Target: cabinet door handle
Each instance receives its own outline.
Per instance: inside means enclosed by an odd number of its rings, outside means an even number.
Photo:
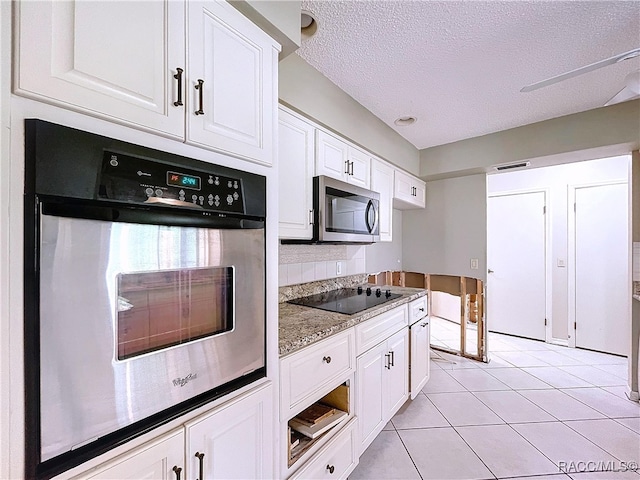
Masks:
[[[425,310],[425,308],[424,307],[420,307],[419,310],[419,311],[424,312]]]
[[[353,176],[354,174],[354,163],[352,160],[350,163],[350,172],[349,174]]]
[[[428,324],[429,323],[424,322],[426,323],[422,323],[421,326],[421,327],[425,328]]]
[[[349,175],[349,162],[350,164],[349,160],[346,160],[345,163],[345,171],[344,173],[348,175]]]
[[[206,454],[202,453],[196,452],[195,457],[199,458],[199,479],[195,479],[198,480],[204,480],[204,463],[203,459],[205,455]]]
[[[394,363],[394,351],[390,351],[389,354],[390,352],[390,366],[395,366]]]
[[[327,356],[323,357],[323,362],[326,362],[327,364],[331,363],[331,358],[330,356]]]
[[[388,354],[385,354],[386,361],[385,362],[385,368],[389,369],[390,371],[391,367],[391,363],[390,358],[391,360],[391,356],[388,352]]]
[[[194,86],[195,89],[199,91],[199,109],[195,111],[196,116],[197,115],[204,115],[203,106],[203,88],[204,80],[200,79],[197,80],[198,84]]]
[[[333,474],[335,469],[334,465],[327,465],[326,468],[329,472],[331,474]]]
[[[181,476],[182,468],[178,467],[179,466],[174,466],[172,470],[175,474],[176,476],[176,480],[180,480]]]
[[[182,75],[184,70],[183,69],[178,67],[176,70],[177,73],[172,76],[176,79],[177,79],[177,101],[173,102],[174,106],[181,106],[183,105],[182,96]]]
[[[314,224],[314,210],[312,209],[313,210],[309,210],[309,224],[312,225]]]

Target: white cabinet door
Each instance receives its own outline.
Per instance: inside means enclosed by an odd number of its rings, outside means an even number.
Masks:
[[[324,175],[344,181],[347,181],[349,165],[347,161],[348,145],[341,140],[317,128],[316,133],[316,175]]]
[[[274,438],[273,420],[275,413],[273,407],[272,388],[270,385],[223,405],[210,414],[186,424],[186,462],[188,473],[182,478],[213,479],[245,479],[274,478]]]
[[[226,2],[216,1],[194,2],[188,1],[187,6],[188,11],[187,58],[187,97],[188,101],[187,124],[187,141],[233,155],[271,165],[277,102],[274,85],[277,85],[277,55],[279,47],[268,35]]]
[[[74,479],[102,479],[125,480],[154,479],[169,479],[184,478],[184,430],[181,429],[172,433],[163,436],[126,455],[117,458],[101,466],[87,474],[74,477]]]
[[[357,390],[356,410],[358,418],[358,422],[360,453],[367,448],[386,424],[384,395],[385,391],[386,370],[388,365],[387,344],[384,342],[358,357],[356,378]]]
[[[430,372],[430,327],[429,316],[422,319],[411,326],[410,331],[410,388],[412,401],[417,396],[429,380]]]
[[[409,344],[408,329],[405,327],[387,340],[387,347],[390,357],[388,362],[390,367],[387,373],[386,400],[385,404],[386,416],[389,419],[398,411],[408,398],[409,374]]]
[[[313,234],[313,215],[312,180],[314,169],[314,126],[280,108],[279,115],[279,137],[278,160],[279,184],[279,238],[311,239]]]
[[[141,128],[154,130],[183,138],[184,133],[184,106],[174,104],[179,98],[177,70],[185,68],[184,6],[181,2],[169,1],[62,1],[50,0],[34,2],[15,2],[16,16],[16,52],[14,74],[14,89],[15,93]]]
[[[400,209],[425,208],[425,203],[426,187],[423,181],[400,170],[396,170],[394,176],[394,206]]]
[[[368,189],[370,188],[371,173],[371,158],[369,154],[351,146],[349,146],[347,155],[348,165],[348,174],[347,181],[352,184]]]
[[[392,241],[392,225],[393,203],[394,173],[394,168],[390,165],[373,157],[371,164],[371,190],[378,192],[380,196],[379,221],[380,229],[380,241]]]

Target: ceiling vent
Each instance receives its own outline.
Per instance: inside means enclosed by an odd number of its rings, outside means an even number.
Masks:
[[[494,166],[494,169],[498,171],[502,171],[514,169],[518,168],[522,168],[530,166],[530,162],[519,162],[517,163],[505,164]]]

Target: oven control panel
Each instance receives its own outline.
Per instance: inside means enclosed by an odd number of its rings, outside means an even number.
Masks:
[[[195,208],[219,212],[244,213],[244,201],[243,188],[241,179],[180,167],[115,152],[105,151],[98,191],[98,198],[136,203]]]

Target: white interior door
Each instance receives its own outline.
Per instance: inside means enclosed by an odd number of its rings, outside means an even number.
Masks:
[[[489,272],[487,286],[487,324],[490,331],[504,333],[545,341],[546,293],[546,252],[545,191],[529,192],[488,197],[488,217],[487,221],[488,249],[487,255]]]
[[[613,184],[578,187],[574,189],[575,199],[574,234],[569,242],[573,241],[574,261],[575,302],[574,306],[575,346],[628,356],[627,346],[630,308],[629,275],[628,192],[626,183]]]

